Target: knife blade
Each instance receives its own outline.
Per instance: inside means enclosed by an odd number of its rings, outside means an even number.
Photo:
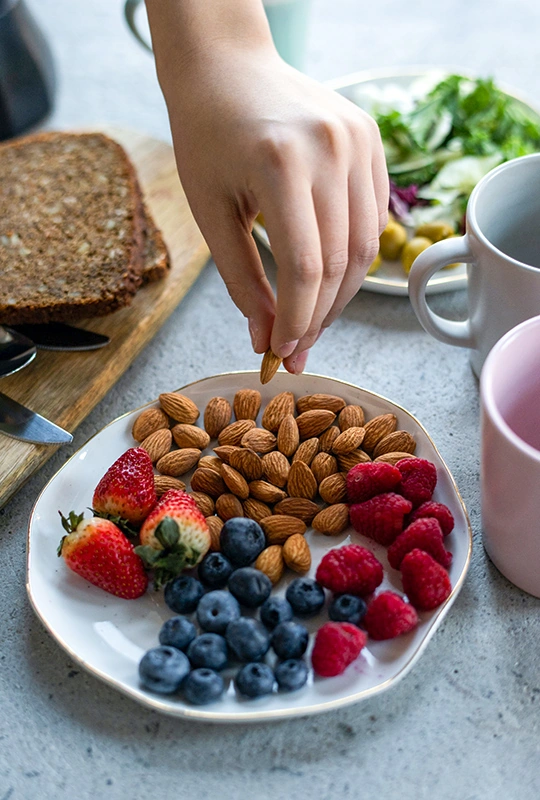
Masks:
[[[36,444],[59,445],[71,442],[73,438],[71,434],[55,424],[0,392],[0,432],[12,438],[27,442]]]
[[[108,336],[63,323],[50,322],[45,324],[30,324],[12,325],[11,328],[29,338],[39,349],[59,351],[85,351],[98,349],[107,345],[111,341]]]

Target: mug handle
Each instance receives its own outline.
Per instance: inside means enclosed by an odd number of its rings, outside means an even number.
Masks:
[[[442,240],[432,245],[421,253],[415,260],[409,275],[408,288],[410,300],[417,317],[425,330],[435,338],[445,343],[466,348],[475,348],[476,344],[470,323],[470,317],[463,321],[455,321],[446,319],[436,314],[428,307],[426,299],[426,287],[429,280],[435,272],[447,265],[458,262],[473,263],[474,259],[468,240],[467,235],[461,237]]]
[[[124,11],[125,19],[132,33],[142,46],[147,50],[152,53],[152,47],[143,37],[140,33],[136,23],[136,13],[137,9],[141,3],[141,0],[125,0]]]

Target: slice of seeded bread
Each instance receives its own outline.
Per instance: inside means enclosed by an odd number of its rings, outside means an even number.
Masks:
[[[50,321],[72,321],[84,317],[107,314],[129,303],[142,282],[160,277],[167,272],[168,256],[162,237],[144,208],[141,192],[133,166],[122,147],[104,134],[43,133],[0,145],[0,323],[42,323]]]

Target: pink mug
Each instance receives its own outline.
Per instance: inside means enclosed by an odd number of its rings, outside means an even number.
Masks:
[[[489,557],[502,574],[518,587],[535,596],[540,597],[540,316],[536,316],[518,325],[504,335],[492,349],[484,365],[481,376],[482,438],[481,473],[482,514],[484,545]]]

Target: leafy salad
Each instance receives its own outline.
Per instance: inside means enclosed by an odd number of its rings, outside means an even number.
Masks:
[[[502,162],[540,150],[540,117],[523,103],[497,88],[492,79],[472,79],[458,75],[450,75],[438,83],[407,110],[373,108],[373,113],[380,129],[391,180],[391,210],[399,220],[414,226],[442,219],[461,227],[468,198],[474,187],[485,174]]]

